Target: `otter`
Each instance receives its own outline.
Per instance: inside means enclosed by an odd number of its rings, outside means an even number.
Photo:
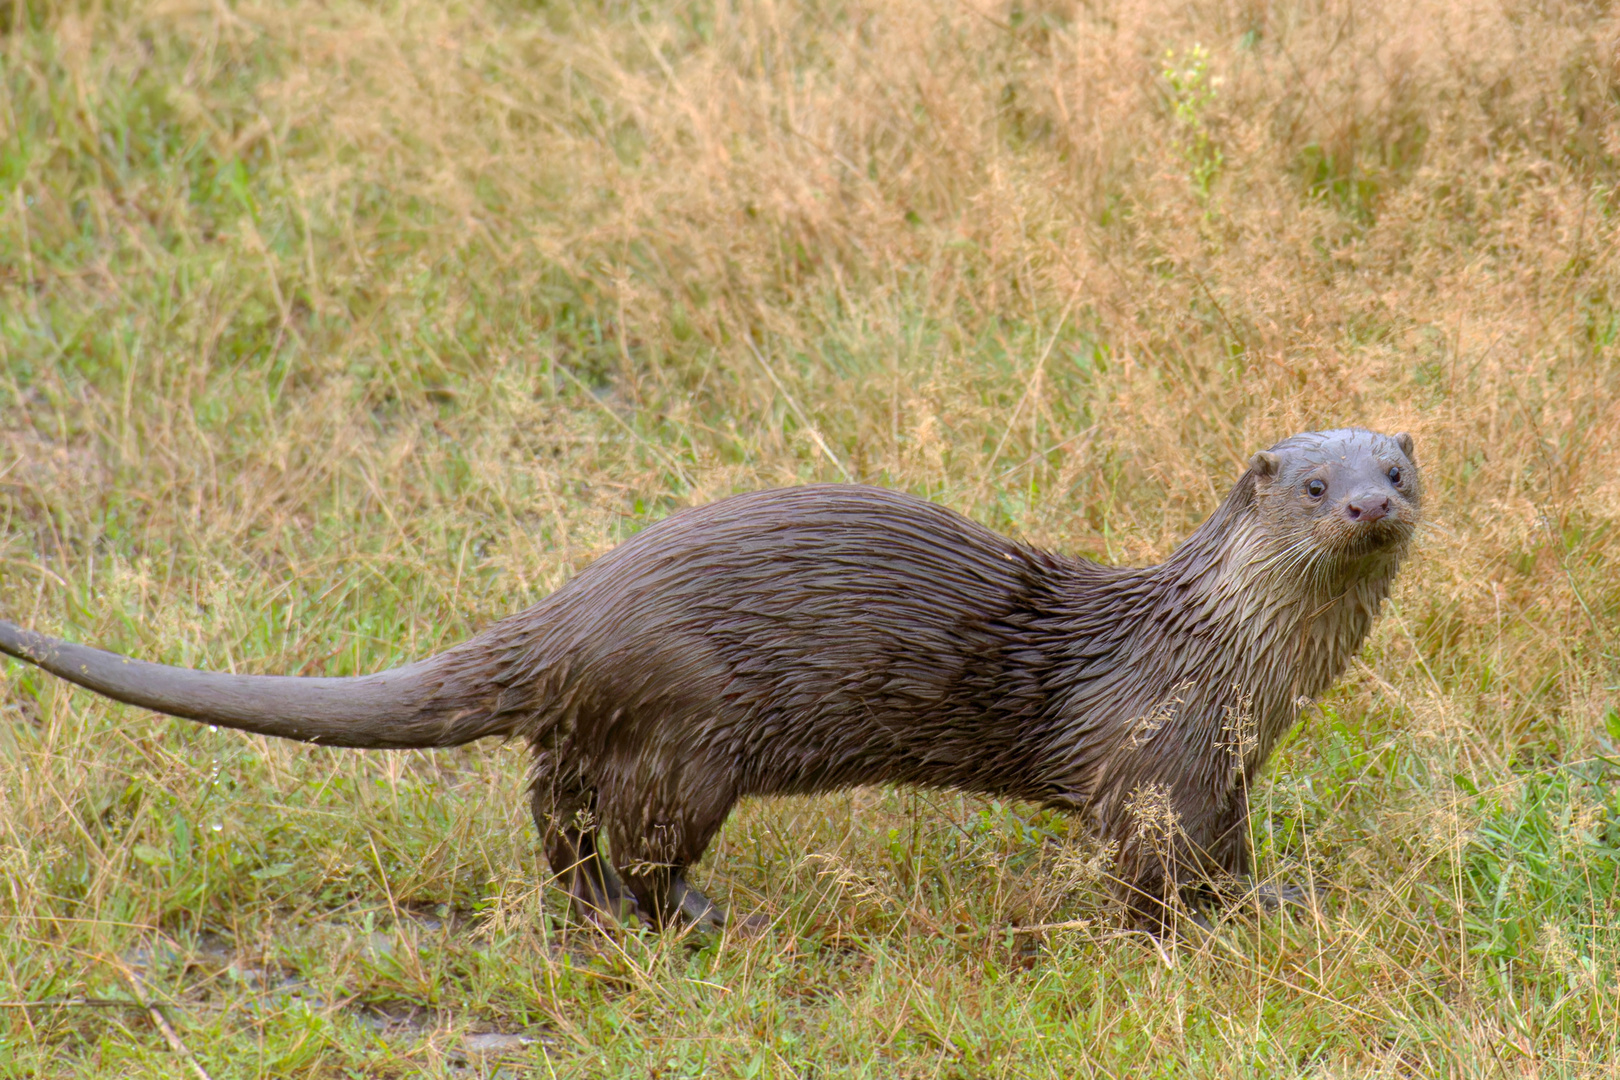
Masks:
[[[435,656],[373,675],[343,678],[226,675],[157,665],[40,635],[0,620],[0,650],[110,698],[178,717],[316,744],[364,748],[450,747],[488,736],[523,738],[533,750],[531,806],[549,864],[579,913],[608,924],[632,911],[653,924],[723,924],[724,914],[687,877],[738,799],[893,783],[957,789],[1081,813],[1115,850],[1115,887],[1134,922],[1157,933],[1170,926],[1180,903],[1209,897],[1211,884],[1249,874],[1248,794],[1255,775],[1304,705],[1327,690],[1360,648],[1406,554],[1421,512],[1421,485],[1411,437],[1353,428],[1296,435],[1256,454],[1215,512],[1161,564],[1130,568],[1057,555],[1015,543],[933,502],[861,485],[819,485],[745,493],[671,515],[615,547],[540,602]]]

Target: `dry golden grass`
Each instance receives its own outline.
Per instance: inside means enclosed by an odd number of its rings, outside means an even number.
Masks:
[[[1602,1076],[1620,1054],[1620,793],[1620,343],[1620,18],[1601,4],[1469,0],[1165,3],[622,3],[17,0],[0,13],[0,615],[158,660],[241,670],[352,673],[422,656],[531,601],[648,519],[741,489],[843,476],[917,491],[1030,541],[1119,562],[1159,559],[1211,509],[1250,452],[1299,429],[1351,423],[1415,433],[1433,508],[1420,550],[1365,656],[1274,763],[1254,821],[1262,869],[1335,883],[1321,916],[1237,920],[1211,950],[1162,955],[1113,935],[1080,834],[1054,816],[929,793],[879,792],[744,807],[701,873],[715,894],[780,920],[758,941],[561,943],[552,935],[515,747],[369,756],[270,743],[110,706],[15,664],[0,672],[0,1075],[183,1075],[189,1067],[140,1010],[82,1005],[85,998],[164,1001],[177,1034],[212,1076],[495,1074],[468,1031],[529,1032],[504,1076]],[[1015,936],[1007,925],[1084,919],[1085,929]]]

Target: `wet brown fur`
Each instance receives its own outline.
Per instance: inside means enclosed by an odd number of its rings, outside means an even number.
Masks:
[[[954,788],[1084,812],[1116,849],[1121,893],[1143,923],[1161,926],[1178,891],[1248,871],[1247,791],[1278,737],[1294,723],[1301,703],[1325,691],[1361,646],[1410,541],[1421,499],[1410,439],[1353,429],[1297,436],[1257,455],[1222,504],[1163,564],[1141,568],[1110,567],[1022,547],[944,508],[899,493],[852,485],[801,487],[741,495],[676,514],[621,544],[539,603],[433,658],[361,679],[219,675],[151,665],[0,624],[0,649],[109,696],[175,715],[303,741],[372,748],[450,746],[488,735],[523,737],[534,749],[533,811],[551,864],[582,909],[601,913],[632,902],[653,921],[718,920],[718,913],[685,879],[738,799],[888,782]],[[613,860],[598,857],[603,832]]]

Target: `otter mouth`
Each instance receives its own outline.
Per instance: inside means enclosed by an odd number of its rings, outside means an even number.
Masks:
[[[1415,530],[1414,524],[1401,514],[1380,514],[1376,516],[1353,519],[1347,513],[1331,523],[1324,538],[1341,557],[1355,558],[1402,548],[1409,543]]]

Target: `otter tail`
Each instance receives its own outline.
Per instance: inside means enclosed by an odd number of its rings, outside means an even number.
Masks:
[[[485,736],[512,734],[523,711],[523,696],[479,671],[475,652],[462,646],[421,661],[372,675],[346,678],[229,675],[154,664],[45,636],[0,619],[0,652],[30,662],[64,679],[118,701],[201,722],[310,743],[357,748],[422,748],[460,745]]]

